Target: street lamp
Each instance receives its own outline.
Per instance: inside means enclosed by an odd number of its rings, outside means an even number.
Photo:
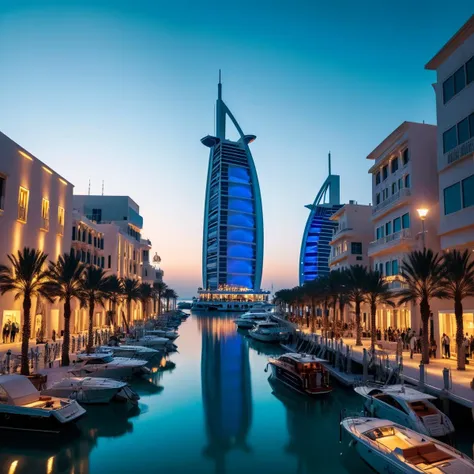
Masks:
[[[418,209],[417,210],[418,214],[422,222],[422,236],[423,250],[425,250],[425,225],[424,223],[429,210],[426,208],[420,208]]]

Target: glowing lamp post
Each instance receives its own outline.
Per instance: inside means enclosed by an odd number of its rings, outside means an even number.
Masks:
[[[420,208],[416,210],[422,222],[422,236],[423,250],[425,250],[425,225],[424,223],[427,216],[429,210],[426,208]]]

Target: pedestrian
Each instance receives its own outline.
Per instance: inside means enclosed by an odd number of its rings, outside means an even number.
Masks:
[[[413,353],[414,353],[416,348],[417,340],[415,333],[413,332],[412,336],[411,336],[409,344],[410,350],[410,359],[413,359]]]
[[[437,344],[435,340],[433,339],[432,338],[431,345],[431,354],[433,358],[436,358]]]
[[[416,341],[416,351],[417,353],[421,353],[422,349],[422,338],[423,337],[419,336]]]
[[[445,353],[447,358],[449,359],[451,358],[450,349],[450,339],[448,335],[446,333],[445,338]]]
[[[56,331],[54,328],[52,331],[52,341],[55,342],[56,340]]]
[[[12,321],[8,320],[4,327],[4,343],[8,343],[9,341],[10,334],[11,330],[11,322]]]
[[[470,345],[469,340],[467,332],[466,335],[463,341],[463,346],[465,357],[465,363],[466,365],[469,364],[468,357],[469,349]]]
[[[5,343],[7,342],[7,325],[8,327],[7,323],[5,323],[2,329],[2,342]]]
[[[13,322],[11,326],[10,337],[10,342],[13,343],[15,342],[15,338],[17,331],[17,327],[16,322]]]

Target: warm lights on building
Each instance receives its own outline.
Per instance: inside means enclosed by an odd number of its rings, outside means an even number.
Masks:
[[[20,150],[19,149],[18,153],[25,158],[31,161],[33,161],[33,158],[31,156],[24,152]]]

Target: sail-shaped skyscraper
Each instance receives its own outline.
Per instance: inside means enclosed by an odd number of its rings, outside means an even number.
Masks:
[[[201,306],[195,304],[193,309],[209,309],[206,300],[232,302],[232,306],[222,305],[211,308],[223,310],[239,310],[248,308],[237,304],[265,300],[267,296],[260,291],[263,261],[263,224],[262,205],[258,177],[249,145],[257,136],[244,134],[241,128],[222,98],[222,86],[219,72],[218,96],[216,104],[216,134],[206,136],[200,141],[210,149],[204,215],[202,268],[203,289],[200,293]],[[241,137],[236,142],[226,138],[226,121],[228,117]]]
[[[302,241],[299,264],[299,281],[302,286],[304,283],[329,274],[329,263],[330,247],[329,243],[332,239],[334,231],[337,224],[329,219],[338,209],[342,207],[340,203],[340,176],[331,174],[331,154],[328,155],[329,172],[328,176],[319,191],[313,203],[305,206],[311,211],[306,224]]]

